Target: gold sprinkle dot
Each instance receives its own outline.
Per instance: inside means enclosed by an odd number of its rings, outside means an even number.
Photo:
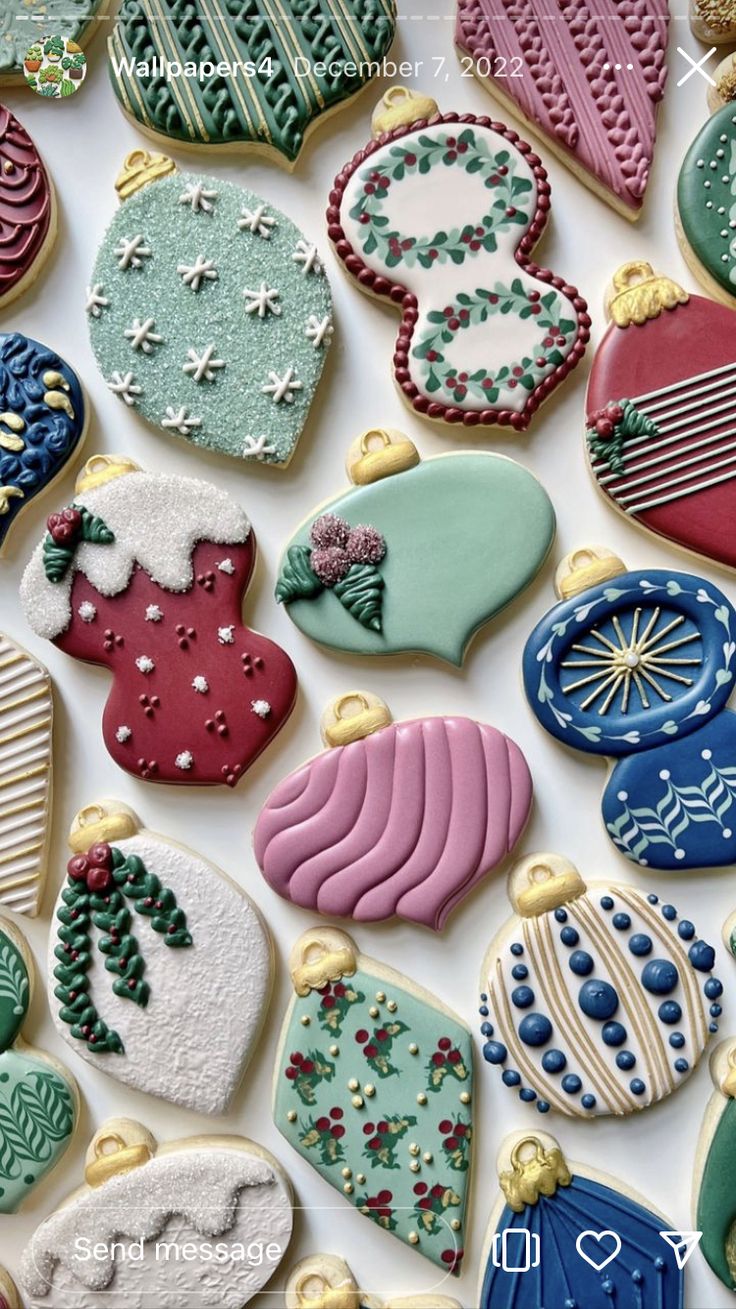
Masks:
[[[420,1172],[421,1166],[417,1160],[413,1160],[409,1166],[411,1172],[416,1173]]]
[[[3,170],[5,174],[9,174],[13,172],[14,166],[12,160],[6,159],[3,165]]]
[[[416,1097],[418,1105],[427,1105],[427,1097],[425,1093],[421,1092]]]
[[[354,1189],[352,1182],[346,1182],[343,1188],[344,1193],[348,1195],[352,1194]]]
[[[339,1055],[339,1046],[335,1045],[331,1045],[329,1048],[329,1052],[331,1056],[335,1057]]]
[[[418,1055],[418,1045],[412,1042],[409,1046],[409,1053],[412,1055]]]
[[[297,1119],[297,1114],[295,1110],[290,1110],[287,1114],[287,1121],[291,1122],[295,1122]]]
[[[368,1098],[372,1098],[375,1094],[375,1086],[372,1084],[366,1084],[363,1089],[365,1094]]]
[[[409,1154],[415,1157],[420,1154],[420,1149],[419,1145],[415,1143],[411,1143],[408,1148],[409,1148]]]
[[[392,1013],[396,1012],[397,1008],[397,1002],[392,1000],[387,1003],[387,1007],[388,1011]]]
[[[471,1096],[469,1092],[465,1091],[461,1093],[459,1098],[461,1103],[465,1104],[469,1104],[471,1101]]]
[[[355,1092],[359,1090],[359,1081],[355,1078],[351,1078],[347,1084],[350,1091]]]
[[[357,1095],[352,1098],[352,1104],[355,1109],[361,1109],[364,1105],[364,1099],[359,1095]]]
[[[433,1156],[431,1152],[425,1152],[423,1156],[423,1161],[428,1164],[433,1163]]]
[[[349,1167],[345,1167],[341,1170],[343,1178],[348,1179],[352,1178],[352,1171]]]
[[[408,1240],[410,1244],[415,1245],[419,1244],[419,1236],[416,1231],[410,1231],[408,1234]]]
[[[461,1222],[457,1219],[453,1219],[451,1222],[451,1228],[455,1231],[459,1231],[461,1227]]]
[[[370,1017],[376,1019],[379,1015],[379,1009],[375,1006],[370,1006],[369,1013]]]
[[[305,1014],[301,1018],[301,1024],[306,1027],[310,1025],[311,1021],[310,1016]]]
[[[386,999],[386,994],[382,991],[376,992],[376,1000],[379,1004],[383,1004]]]
[[[364,1185],[366,1182],[366,1175],[362,1173],[358,1173],[356,1177],[357,1182],[361,1185]]]

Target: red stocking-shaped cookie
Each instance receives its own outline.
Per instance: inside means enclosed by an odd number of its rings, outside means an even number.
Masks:
[[[241,625],[241,600],[254,568],[256,544],[248,519],[238,504],[210,483],[176,476],[146,473],[122,456],[93,456],[77,479],[74,503],[48,518],[48,533],[26,568],[20,594],[31,628],[74,657],[110,668],[114,681],[103,715],[103,735],[109,752],[122,768],[147,780],[195,785],[222,783],[233,786],[280,729],[293,708],[297,679],[290,659],[279,646]]]

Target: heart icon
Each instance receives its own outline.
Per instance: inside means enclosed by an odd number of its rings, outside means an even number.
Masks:
[[[599,1272],[617,1257],[621,1250],[622,1243],[619,1234],[609,1229],[598,1232],[587,1230],[579,1234],[576,1241],[576,1248],[580,1257]],[[610,1253],[604,1255],[601,1247],[597,1257],[586,1252],[583,1248],[583,1243],[587,1240],[594,1241],[600,1248],[604,1239],[609,1239],[613,1241],[614,1247]]]

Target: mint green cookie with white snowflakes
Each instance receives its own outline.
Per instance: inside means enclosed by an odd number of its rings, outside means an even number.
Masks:
[[[291,460],[318,386],[333,333],[331,292],[317,249],[289,219],[263,199],[233,183],[198,174],[179,174],[170,159],[138,150],[129,155],[116,185],[122,204],[102,242],[87,291],[86,307],[93,350],[110,391],[149,423],[197,446],[242,459],[285,466]]]

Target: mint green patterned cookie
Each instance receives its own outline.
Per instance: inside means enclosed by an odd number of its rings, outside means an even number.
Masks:
[[[129,156],[117,187],[123,202],[103,239],[87,290],[87,310],[92,347],[110,391],[152,425],[197,446],[246,460],[286,465],[294,452],[322,373],[333,331],[330,289],[318,251],[289,218],[260,197],[231,182],[198,174],[178,174],[170,160],[138,151]]]
[[[295,944],[290,962],[294,994],[284,1022],[276,1068],[274,1111],[276,1125],[292,1146],[363,1215],[449,1272],[459,1273],[462,1260],[472,1151],[472,1049],[470,1033],[463,1023],[433,995],[392,970],[360,954],[349,935],[326,926],[310,930]]]

